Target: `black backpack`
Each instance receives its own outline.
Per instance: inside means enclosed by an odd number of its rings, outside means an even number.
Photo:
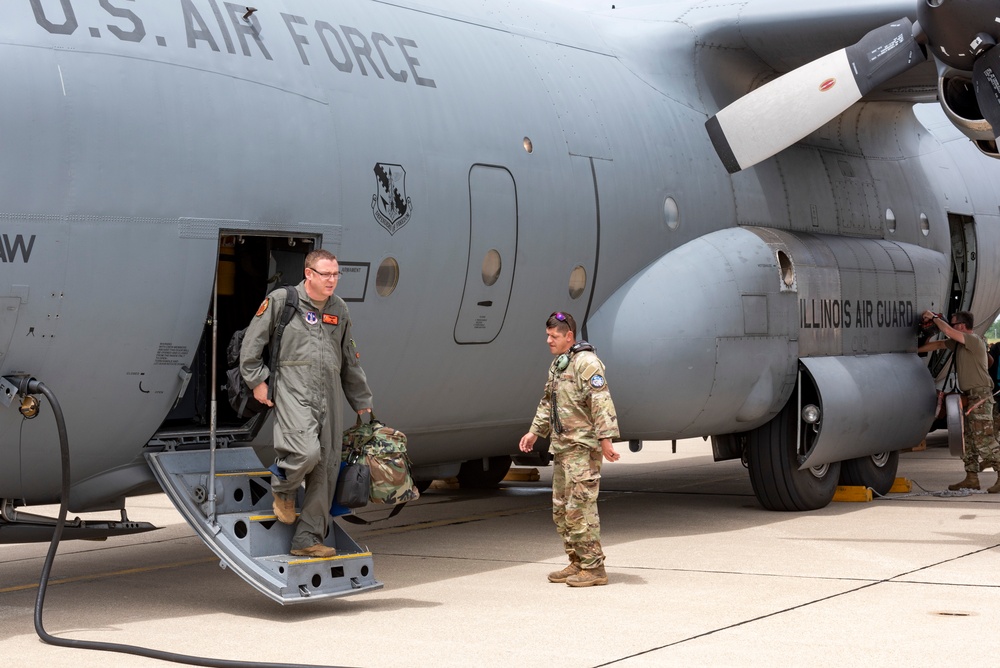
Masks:
[[[240,372],[240,351],[247,328],[243,328],[233,333],[227,349],[227,360],[228,366],[226,388],[229,402],[239,418],[246,418],[267,410],[267,406],[254,399],[252,391],[243,379]],[[271,369],[268,387],[268,399],[273,401],[275,384],[277,379],[277,362],[279,355],[281,338],[284,330],[296,313],[299,299],[295,287],[285,285],[286,300],[280,321],[274,332],[269,347],[271,360],[266,362]]]

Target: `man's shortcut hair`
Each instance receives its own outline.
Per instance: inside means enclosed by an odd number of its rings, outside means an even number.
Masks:
[[[950,317],[957,324],[965,324],[967,328],[971,330],[974,325],[974,318],[972,313],[968,311],[957,311]]]
[[[306,255],[304,263],[304,268],[314,269],[316,265],[319,261],[326,260],[336,261],[337,260],[336,256],[329,251],[324,249],[318,249],[312,251]]]
[[[565,312],[558,311],[552,313],[546,321],[546,329],[555,329],[561,332],[568,330],[572,332],[575,338],[577,333],[577,326],[573,316]]]

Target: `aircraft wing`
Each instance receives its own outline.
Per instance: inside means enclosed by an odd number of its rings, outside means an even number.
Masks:
[[[701,10],[692,11],[690,19],[697,33],[700,71],[710,87],[703,100],[708,111],[713,112],[765,83],[817,59],[855,43],[871,30],[903,17],[915,21],[916,3],[912,0],[874,2],[859,0],[792,2],[785,0],[762,0],[746,3],[729,19],[707,16],[702,24],[696,16]],[[925,62],[878,86],[866,95],[866,99],[884,99],[927,102],[933,101],[937,94],[937,72],[932,59]]]

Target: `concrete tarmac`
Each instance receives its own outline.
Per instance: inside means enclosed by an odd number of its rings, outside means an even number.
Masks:
[[[386,587],[377,592],[282,608],[220,565],[162,495],[130,500],[129,516],[164,527],[156,532],[98,543],[77,541],[61,544],[43,610],[45,630],[59,637],[128,644],[216,659],[373,667],[543,666],[547,668],[603,666],[672,666],[990,665],[1000,652],[1000,495],[933,496],[963,476],[961,461],[950,457],[939,436],[926,451],[902,454],[898,475],[914,481],[913,492],[865,503],[836,503],[813,513],[776,513],[760,509],[740,461],[713,463],[709,444],[699,440],[647,444],[639,454],[618,443],[622,461],[605,465],[599,506],[610,581],[607,586],[577,589],[545,580],[566,561],[550,518],[550,468],[539,469],[541,481],[506,483],[497,491],[431,490],[392,520],[349,532],[375,554],[375,575]],[[32,622],[38,579],[47,544],[0,545],[0,665],[61,667],[164,666],[162,661],[123,654],[55,647],[38,640]],[[376,519],[386,512],[371,505],[362,516]],[[980,476],[986,488],[997,479],[991,471]]]

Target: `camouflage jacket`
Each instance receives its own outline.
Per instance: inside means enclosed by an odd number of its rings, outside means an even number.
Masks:
[[[554,453],[564,452],[575,445],[598,450],[602,438],[615,439],[619,437],[616,412],[610,395],[603,364],[593,352],[583,351],[573,355],[567,367],[561,372],[557,371],[556,358],[550,367],[544,394],[538,406],[530,431],[540,437],[552,436],[550,450]]]

